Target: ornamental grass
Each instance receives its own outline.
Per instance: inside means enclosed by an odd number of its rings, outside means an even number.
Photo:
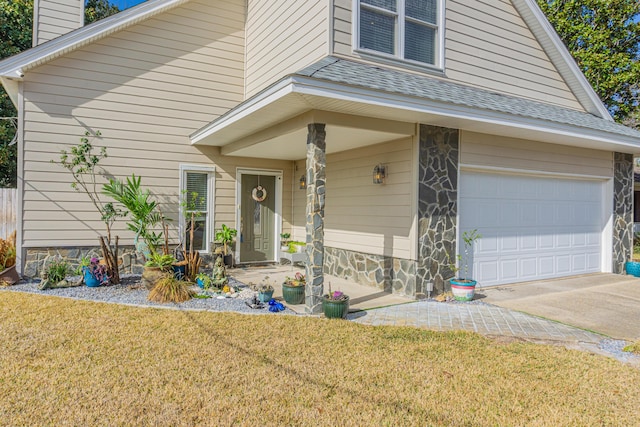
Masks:
[[[640,370],[602,356],[556,347],[518,342],[502,342],[465,332],[436,332],[406,327],[370,327],[349,322],[280,314],[248,315],[145,308],[82,301],[5,291],[0,294],[0,425],[128,425],[349,426],[353,425],[448,426],[522,426],[637,425],[640,418]]]
[[[192,283],[184,281],[178,280],[171,276],[172,277],[165,277],[159,280],[149,293],[148,300],[153,302],[164,303],[172,302],[177,303],[186,301],[192,298],[197,293],[191,289]]]

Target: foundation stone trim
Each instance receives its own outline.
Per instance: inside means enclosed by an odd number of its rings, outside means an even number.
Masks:
[[[411,297],[416,297],[416,290],[415,283],[416,261],[379,255],[368,254],[339,248],[325,247],[325,258],[324,273],[355,282],[362,285],[369,286],[388,292]]]

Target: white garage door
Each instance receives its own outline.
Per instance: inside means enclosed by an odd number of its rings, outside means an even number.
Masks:
[[[482,236],[470,257],[473,267],[472,276],[478,281],[480,286],[486,286],[596,272],[602,271],[603,196],[604,184],[599,181],[463,172],[460,185],[460,232],[477,229]]]

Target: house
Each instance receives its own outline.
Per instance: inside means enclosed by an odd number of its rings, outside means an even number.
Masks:
[[[443,290],[464,231],[478,229],[482,236],[472,251],[472,275],[484,286],[596,272],[621,272],[632,250],[633,206],[633,155],[640,152],[640,133],[614,122],[533,0],[432,0],[423,2],[362,0],[190,0],[151,0],[96,23],[75,29],[47,24],[43,44],[0,62],[0,79],[19,110],[19,180],[20,218],[18,240],[22,270],[31,274],[52,250],[72,255],[93,246],[103,224],[88,202],[70,188],[70,177],[50,161],[87,131],[100,133],[110,155],[104,164],[108,173],[123,178],[135,172],[163,203],[165,213],[178,219],[180,190],[195,189],[207,197],[199,213],[204,231],[200,249],[209,253],[214,229],[226,223],[240,230],[234,257],[241,263],[277,261],[280,232],[291,232],[294,239],[307,241],[307,311],[318,312],[324,274],[332,274],[405,295],[420,296],[430,286]],[[39,1],[37,12],[81,0]],[[69,7],[49,16],[67,16],[77,8]],[[172,239],[178,241],[181,227],[172,226]],[[120,224],[119,235],[131,238]]]

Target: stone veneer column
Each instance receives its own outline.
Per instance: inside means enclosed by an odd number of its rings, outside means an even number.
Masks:
[[[416,276],[416,294],[426,294],[426,283],[434,283],[433,294],[442,293],[448,286],[446,279],[452,277],[452,272],[447,266],[451,260],[455,260],[456,246],[456,228],[458,180],[458,157],[459,151],[458,130],[420,124],[419,147],[418,207],[419,222],[418,231],[418,262]]]
[[[307,256],[306,271],[307,283],[305,294],[306,313],[317,314],[322,311],[324,248],[324,221],[326,162],[325,124],[314,123],[308,125],[307,153],[306,162],[306,248]]]
[[[614,207],[612,272],[619,274],[624,273],[624,266],[625,262],[631,259],[633,247],[633,188],[634,184],[633,177],[633,158],[632,154],[617,153],[614,153]]]

